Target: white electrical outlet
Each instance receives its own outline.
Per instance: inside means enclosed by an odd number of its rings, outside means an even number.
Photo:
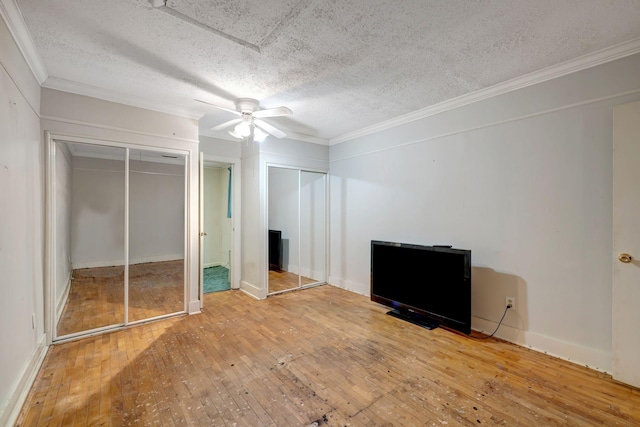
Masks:
[[[515,297],[506,296],[506,306],[510,306],[511,311],[512,310],[515,309]]]

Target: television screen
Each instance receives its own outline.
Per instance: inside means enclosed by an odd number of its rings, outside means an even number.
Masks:
[[[469,335],[471,331],[471,250],[457,249],[447,246],[426,246],[391,242],[371,241],[371,300],[395,309],[388,313],[427,327],[443,326]]]

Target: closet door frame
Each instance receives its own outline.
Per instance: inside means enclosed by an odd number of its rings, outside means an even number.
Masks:
[[[47,345],[64,342],[117,330],[123,329],[129,326],[187,313],[189,302],[190,288],[189,267],[191,263],[191,254],[189,237],[190,215],[189,169],[191,160],[190,151],[158,146],[144,145],[63,134],[45,131],[44,135],[45,191],[45,235],[46,241],[45,248],[44,275],[45,283],[44,296],[45,330]],[[58,338],[57,331],[55,281],[56,277],[56,244],[57,240],[56,229],[56,142],[64,142],[120,148],[125,149],[125,188],[124,249],[125,258],[124,271],[124,316],[121,323],[70,334]],[[183,310],[176,312],[131,322],[128,321],[128,300],[129,288],[128,283],[129,249],[129,149],[159,152],[184,156],[184,227],[183,231],[184,241],[183,284]]]
[[[309,284],[303,285],[300,270],[300,265],[298,265],[298,286],[290,289],[272,292],[269,292],[269,267],[268,256],[265,258],[266,262],[263,269],[265,272],[266,295],[270,296],[292,291],[314,287],[328,283],[328,279],[329,253],[328,249],[329,243],[328,239],[329,235],[329,218],[328,203],[329,199],[328,184],[328,172],[325,170],[274,163],[266,162],[266,174],[265,185],[267,193],[265,200],[265,230],[263,230],[265,243],[264,251],[265,255],[269,253],[268,233],[269,227],[269,168],[276,168],[294,170],[298,172],[297,186],[298,196],[297,216],[298,220],[298,264],[300,264],[301,256],[301,199],[300,195],[301,189],[301,172],[308,172],[318,173],[323,175],[324,189],[324,248],[325,255],[324,276],[324,281],[320,281]]]

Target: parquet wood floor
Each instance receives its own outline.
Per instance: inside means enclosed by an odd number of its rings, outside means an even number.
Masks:
[[[89,330],[101,327],[124,323],[124,266],[118,266],[80,269],[74,270],[68,298],[58,324],[58,336]],[[169,261],[137,264],[129,266],[129,321],[141,320],[184,310],[184,260]]]
[[[17,426],[279,426],[472,426],[485,425],[532,426],[640,426],[640,391],[613,381],[607,375],[493,338],[482,340],[441,329],[427,330],[384,314],[388,310],[361,296],[326,284],[298,292],[285,293],[258,301],[237,290],[205,295],[203,314],[168,319],[51,347],[18,420]]]

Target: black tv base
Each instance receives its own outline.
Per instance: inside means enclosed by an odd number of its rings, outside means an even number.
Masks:
[[[409,322],[430,330],[437,328],[439,326],[439,322],[431,319],[425,318],[417,318],[404,313],[396,309],[389,311],[386,314]]]

